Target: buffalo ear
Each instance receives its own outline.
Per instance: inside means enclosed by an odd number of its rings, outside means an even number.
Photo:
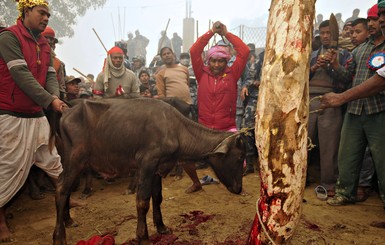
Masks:
[[[243,149],[245,144],[246,144],[247,140],[246,138],[247,136],[243,134],[241,134],[237,136],[236,139],[236,145],[239,149]]]
[[[228,146],[230,146],[233,139],[233,137],[229,137],[225,139],[213,150],[214,155],[216,153],[226,154],[229,151],[230,147]]]

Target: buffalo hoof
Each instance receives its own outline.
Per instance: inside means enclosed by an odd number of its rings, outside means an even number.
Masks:
[[[152,243],[148,240],[141,240],[143,241],[139,241],[139,245],[152,245]]]
[[[65,227],[68,228],[78,227],[80,225],[71,218],[65,221]]]
[[[157,232],[160,234],[172,234],[172,230],[167,227],[168,226],[162,225],[164,226],[157,227]]]
[[[37,192],[31,192],[30,195],[31,199],[36,200],[40,200],[45,198],[45,195],[39,191]]]
[[[135,194],[135,190],[127,189],[126,190],[125,194],[128,195],[130,195]]]
[[[92,195],[93,193],[92,189],[88,190],[85,190],[81,193],[80,198],[81,199],[86,199]]]

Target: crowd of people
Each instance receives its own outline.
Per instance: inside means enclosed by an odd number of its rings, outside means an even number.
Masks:
[[[381,199],[385,203],[385,175],[384,165],[385,159],[382,150],[385,143],[384,119],[385,107],[385,95],[380,89],[367,96],[352,100],[337,104],[329,101],[334,95],[338,98],[359,88],[369,80],[383,77],[382,69],[384,65],[385,31],[385,1],[380,1],[369,9],[366,18],[359,18],[356,10],[354,16],[345,22],[342,34],[346,40],[339,45],[338,49],[329,48],[332,40],[330,35],[332,22],[328,20],[323,21],[319,24],[317,32],[319,36],[320,45],[315,47],[310,62],[310,79],[309,83],[310,97],[309,136],[312,141],[318,144],[320,168],[320,185],[316,189],[317,195],[323,198],[330,205],[344,205],[357,202],[364,202],[373,190],[377,190]]]
[[[223,23],[217,22],[190,47],[189,52],[182,52],[183,41],[176,32],[170,40],[163,30],[158,43],[158,53],[147,67],[145,57],[149,40],[137,30],[134,38],[132,33],[128,33],[128,41],[120,41],[107,52],[103,68],[96,78],[91,74],[79,77],[67,76],[64,63],[54,53],[58,41],[54,30],[47,25],[50,16],[48,3],[44,0],[19,1],[18,8],[20,15],[16,25],[3,29],[0,34],[0,138],[0,171],[7,174],[0,175],[0,241],[12,241],[12,235],[6,223],[5,209],[7,204],[21,188],[26,181],[30,168],[35,165],[42,169],[55,183],[62,169],[59,155],[55,149],[49,150],[49,125],[45,115],[48,111],[63,112],[69,101],[80,98],[95,99],[120,96],[130,98],[140,96],[150,98],[176,97],[190,106],[192,119],[211,129],[234,132],[241,129],[254,127],[258,92],[262,74],[264,51],[257,54],[253,44],[246,44],[237,36],[229,32]],[[375,188],[385,203],[385,176],[383,147],[385,143],[384,119],[385,105],[385,94],[377,87],[364,94],[360,85],[372,77],[377,78],[373,83],[380,85],[385,73],[382,68],[385,63],[385,37],[383,33],[385,25],[385,0],[380,0],[378,4],[370,8],[366,18],[358,18],[359,10],[355,10],[352,17],[343,22],[340,14],[336,14],[341,35],[338,48],[331,48],[331,22],[318,15],[315,24],[313,52],[310,58],[310,77],[309,81],[310,111],[308,127],[309,137],[317,147],[309,152],[309,159],[319,159],[320,173],[320,184],[316,189],[316,195],[325,194],[328,198],[327,203],[331,205],[343,205],[365,200]],[[246,144],[246,155],[244,167],[244,176],[256,172],[258,158],[254,135],[249,135]],[[183,168],[193,183],[185,192],[192,193],[202,189],[202,184],[195,169],[205,167],[205,163],[182,163]],[[220,36],[222,40],[205,50],[214,34]],[[360,93],[351,93],[349,88],[361,88]],[[73,207],[78,204],[72,200]]]

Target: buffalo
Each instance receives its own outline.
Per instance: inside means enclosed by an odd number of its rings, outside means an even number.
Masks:
[[[60,120],[60,132],[63,150],[62,158],[63,162],[63,171],[59,178],[55,196],[57,216],[53,239],[54,244],[66,244],[65,228],[75,224],[69,213],[69,200],[73,184],[84,169],[91,168],[104,177],[126,176],[131,169],[136,169],[138,176],[138,181],[136,201],[137,213],[137,226],[136,235],[140,244],[149,244],[146,217],[150,201],[152,197],[153,219],[158,233],[165,234],[170,232],[163,222],[161,210],[162,196],[162,183],[161,178],[167,175],[177,163],[177,161],[190,162],[205,159],[212,168],[219,179],[231,193],[239,194],[242,190],[242,169],[245,156],[245,132],[234,133],[211,130],[185,117],[172,106],[160,100],[148,99],[132,99],[128,100],[114,99],[96,101],[85,100],[64,112]]]

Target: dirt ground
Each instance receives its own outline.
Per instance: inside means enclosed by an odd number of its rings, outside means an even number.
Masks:
[[[256,210],[256,201],[259,195],[259,178],[256,174],[244,176],[244,189],[249,195],[235,195],[228,192],[222,184],[205,185],[203,191],[191,194],[185,194],[184,190],[192,183],[186,175],[180,180],[176,180],[172,177],[168,177],[163,180],[163,197],[162,210],[165,224],[173,230],[173,234],[166,237],[158,236],[152,222],[151,208],[147,218],[149,231],[152,241],[157,244],[245,244]],[[335,207],[328,206],[326,202],[316,199],[314,185],[306,188],[303,206],[303,215],[297,230],[290,243],[291,244],[384,244],[385,229],[376,228],[369,225],[374,221],[385,222],[385,211],[377,194],[373,193],[366,202],[347,206]],[[67,244],[75,244],[80,240],[88,239],[92,236],[110,233],[114,235],[116,244],[135,244],[136,219],[135,196],[124,194],[127,183],[127,179],[118,179],[113,183],[109,184],[102,180],[94,180],[94,194],[87,199],[87,206],[70,210],[73,218],[79,223],[79,227],[67,229]],[[31,200],[25,190],[12,204],[8,209],[9,223],[14,232],[15,241],[8,244],[52,244],[52,235],[56,216],[54,204],[54,195],[48,193],[44,200]],[[198,170],[198,174],[201,178],[206,175],[215,176],[210,169]],[[75,192],[73,196],[77,199],[81,193]]]

